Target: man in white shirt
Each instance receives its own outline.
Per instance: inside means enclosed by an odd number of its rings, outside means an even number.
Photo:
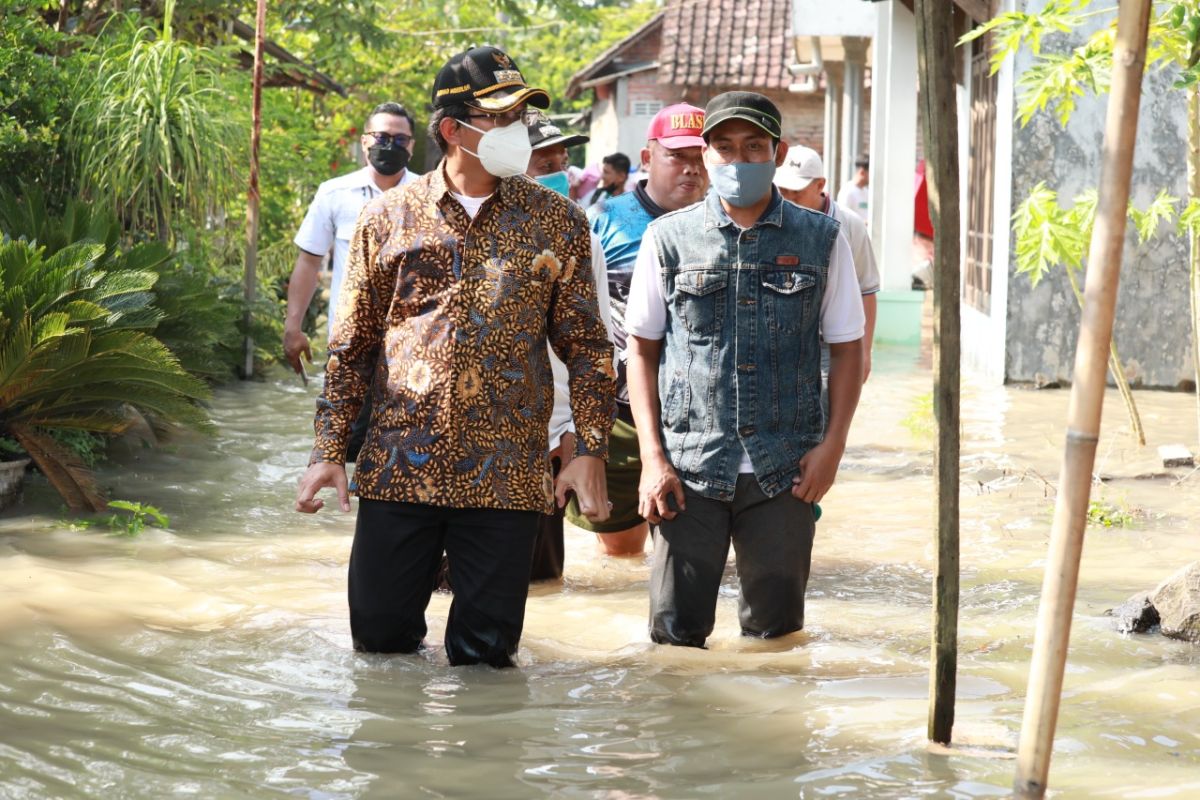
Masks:
[[[569,159],[568,148],[587,143],[590,137],[580,134],[566,134],[547,117],[540,113],[528,130],[532,153],[525,175],[566,197],[570,198]],[[554,404],[549,426],[550,456],[555,476],[569,464],[575,451],[575,427],[570,407],[569,374],[566,366],[551,349],[550,359],[554,382]],[[541,515],[536,539],[530,581],[554,580],[562,577],[564,566],[564,509],[556,508],[554,513]],[[606,263],[603,249],[595,232],[590,232],[592,252],[592,271],[601,317],[612,340],[612,326]]]
[[[704,158],[713,189],[701,203],[659,217],[647,227],[634,271],[626,313],[629,394],[644,467],[639,488],[639,513],[658,527],[650,583],[650,637],[656,643],[702,647],[713,630],[718,593],[730,546],[734,546],[740,587],[739,622],[743,634],[767,639],[801,630],[815,524],[815,505],[834,482],[862,384],[863,309],[848,244],[833,219],[784,201],[771,182],[787,155],[779,109],[762,94],[737,91],[718,95],[708,103],[703,130]],[[831,345],[830,418],[826,426],[820,408],[820,337]]]
[[[803,207],[829,215],[841,224],[841,232],[849,242],[864,309],[865,331],[863,341],[864,383],[870,374],[873,337],[876,318],[876,295],[880,289],[880,279],[866,225],[857,214],[849,213],[825,193],[826,180],[824,176],[821,156],[814,150],[805,146],[795,145],[789,148],[787,158],[776,172],[774,183],[785,199]],[[826,359],[823,355],[823,366],[827,373]]]
[[[369,163],[355,172],[323,182],[319,187],[302,224],[294,239],[299,252],[288,286],[288,299],[283,342],[285,357],[297,374],[302,371],[301,356],[312,362],[310,344],[302,329],[303,318],[316,290],[323,261],[328,254],[332,257],[332,275],[328,313],[328,335],[332,336],[339,292],[343,281],[350,240],[360,211],[367,201],[396,186],[408,183],[418,176],[407,167],[411,155],[414,124],[411,114],[399,103],[389,102],[375,106],[368,118],[360,142]]]
[[[304,374],[302,356],[312,363],[310,343],[302,328],[303,319],[318,285],[321,268],[326,255],[331,255],[332,273],[327,320],[327,336],[332,340],[340,290],[344,279],[351,238],[361,209],[370,200],[397,186],[412,182],[418,175],[407,168],[412,150],[414,119],[400,103],[386,102],[375,107],[367,119],[360,142],[367,157],[367,165],[356,171],[324,182],[320,185],[294,241],[300,252],[289,281],[283,341],[285,358],[298,374]],[[354,426],[347,453],[347,461],[354,461],[363,442],[372,406],[367,402]]]
[[[856,170],[850,181],[845,184],[838,193],[837,202],[842,207],[855,213],[869,226],[870,221],[869,210],[869,160],[864,157],[855,162]]]

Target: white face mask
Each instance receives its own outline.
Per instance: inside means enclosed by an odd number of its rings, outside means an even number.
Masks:
[[[527,126],[518,121],[503,127],[497,127],[484,131],[464,121],[460,121],[461,124],[482,134],[478,147],[478,154],[463,147],[465,151],[477,157],[486,171],[499,178],[511,177],[525,172],[532,152]]]

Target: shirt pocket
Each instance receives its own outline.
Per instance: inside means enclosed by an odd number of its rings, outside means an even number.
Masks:
[[[817,307],[816,276],[799,270],[770,270],[761,272],[762,298],[768,322],[773,330],[791,333],[801,332],[812,320],[812,315]]]
[[[675,276],[673,302],[678,316],[686,328],[694,333],[711,334],[717,330],[724,315],[729,276],[727,270],[703,269],[686,269]]]

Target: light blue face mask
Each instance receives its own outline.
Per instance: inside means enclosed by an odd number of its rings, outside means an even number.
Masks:
[[[567,174],[564,170],[553,173],[536,177],[535,180],[540,184],[556,192],[565,197],[569,197],[569,182]]]
[[[744,162],[706,166],[713,189],[721,198],[733,206],[739,208],[748,207],[759,201],[770,192],[777,165],[772,161],[756,163]]]

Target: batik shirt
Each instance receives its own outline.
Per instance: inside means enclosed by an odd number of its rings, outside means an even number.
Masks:
[[[547,426],[553,404],[553,386],[546,339],[570,370],[570,396],[577,437],[576,454],[607,457],[608,437],[615,411],[612,348],[599,314],[592,272],[589,233],[584,213],[566,199],[522,176],[503,179],[472,220],[451,194],[441,167],[406,186],[393,189],[365,206],[352,239],[349,263],[315,422],[316,442],[310,462],[343,463],[350,429],[369,390],[373,405],[371,423],[357,462],[355,481],[359,497],[454,507],[550,511],[554,504],[547,452]]]

